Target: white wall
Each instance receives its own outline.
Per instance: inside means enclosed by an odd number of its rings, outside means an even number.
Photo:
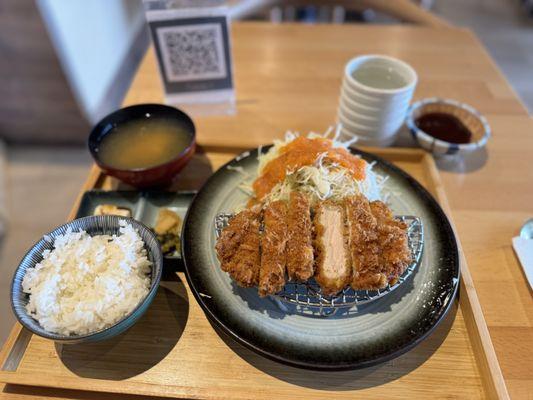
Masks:
[[[105,97],[111,85],[127,55],[135,39],[140,32],[145,22],[142,0],[36,0],[42,15],[74,94],[90,122],[94,122],[101,117],[101,104],[105,103]]]

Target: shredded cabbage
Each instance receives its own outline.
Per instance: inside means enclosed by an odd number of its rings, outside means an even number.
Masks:
[[[371,201],[381,199],[380,190],[384,183],[385,179],[372,171],[372,165],[368,163],[366,173],[366,179],[359,181],[354,179],[347,170],[339,166],[331,167],[327,167],[322,164],[318,163],[318,165],[309,166],[305,166],[288,175],[284,181],[277,184],[263,200],[267,203],[278,200],[288,200],[291,191],[299,191],[308,195],[312,204],[318,201],[329,199],[339,200],[344,197],[359,194],[363,194]]]
[[[266,154],[262,154],[262,148],[258,148],[258,159],[259,163],[258,168],[258,176],[260,176],[265,166],[272,160],[279,156],[279,150],[301,135],[297,132],[287,131],[283,140],[277,139],[273,141],[273,145]],[[357,141],[358,137],[353,137],[347,140],[340,140],[340,134],[342,125],[338,124],[335,129],[333,127],[329,127],[325,133],[321,134],[311,132],[306,136],[311,139],[316,138],[328,138],[332,139],[333,147],[339,147],[348,148],[349,146]],[[333,132],[333,136],[331,138],[330,137]]]
[[[379,200],[386,201],[381,194],[381,190],[387,178],[373,171],[374,162],[366,165],[365,179],[360,181],[355,179],[348,170],[338,164],[327,160],[324,152],[317,159],[313,165],[304,166],[288,174],[283,182],[278,183],[262,201],[266,203],[278,200],[288,200],[291,191],[298,190],[308,195],[311,203],[322,200],[331,199],[338,200],[344,197],[363,193],[370,201]],[[243,180],[238,187],[251,198],[254,192],[252,186],[254,179],[262,174],[264,167],[272,160],[280,155],[279,150],[300,136],[297,132],[287,131],[283,140],[274,140],[273,146],[264,155],[261,148],[258,149],[258,168],[256,177],[252,177],[241,168],[227,167],[243,174]],[[347,148],[357,140],[357,138],[351,138],[347,140],[340,140],[340,124],[335,128],[331,127],[324,133],[320,134],[312,132],[307,135],[308,138],[331,138],[334,147],[340,147]],[[244,209],[246,204],[242,204],[237,210]]]
[[[362,193],[371,201],[381,199],[381,189],[385,179],[372,170],[373,164],[367,164],[365,179],[360,181],[353,178],[349,171],[336,163],[327,162],[324,158],[326,154],[322,153],[317,159],[313,166],[304,166],[299,169],[288,174],[283,182],[278,183],[263,200],[267,203],[278,200],[288,200],[291,191],[297,190],[309,195],[311,203],[321,200],[332,199],[337,200],[344,197]],[[278,157],[280,149],[298,137],[298,133],[287,131],[284,140],[275,140],[272,148],[265,154],[258,153],[258,177],[262,173],[265,166],[272,160]],[[312,132],[307,135],[308,138],[328,138],[334,133],[331,139],[334,147],[347,148],[358,139],[352,138],[345,141],[340,141],[340,124],[334,131],[331,126],[323,135]]]

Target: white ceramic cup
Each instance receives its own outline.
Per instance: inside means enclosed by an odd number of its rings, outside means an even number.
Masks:
[[[356,103],[370,107],[378,107],[387,110],[391,108],[395,108],[399,104],[409,103],[412,97],[413,92],[412,90],[401,95],[390,96],[386,97],[370,96],[361,93],[356,91],[344,82],[341,88],[341,92],[343,97],[351,100]]]
[[[379,126],[381,127],[399,119],[403,120],[408,108],[408,104],[392,111],[387,119],[382,118],[383,112],[379,108],[377,112],[366,112],[354,107],[346,101],[341,101],[339,107],[339,114],[342,114],[351,121],[363,124],[369,126]]]
[[[359,136],[359,144],[389,145],[393,142],[398,131],[404,122],[411,99],[415,89],[418,78],[414,69],[404,62],[389,56],[377,55],[365,55],[354,58],[346,64],[339,102],[338,120],[343,126],[343,134]]]
[[[350,87],[359,92],[368,96],[386,98],[393,96],[397,96],[413,90],[417,82],[417,75],[413,68],[406,63],[398,59],[392,57],[381,55],[365,55],[354,58],[348,62],[345,68],[344,75],[346,81]],[[360,82],[354,77],[354,73],[361,68],[369,68],[371,67],[386,70],[390,70],[400,75],[404,82],[403,86],[388,89],[372,87]]]
[[[395,132],[401,127],[405,120],[401,119],[389,122],[382,126],[371,125],[367,125],[355,122],[346,117],[341,113],[339,113],[338,120],[346,129],[358,136],[370,137],[374,137],[381,140],[387,137],[393,136],[390,132]]]
[[[372,137],[368,138],[364,136],[356,135],[359,137],[358,144],[360,145],[367,146],[384,147],[389,146],[393,144],[396,138],[394,136],[383,139],[379,139]],[[344,126],[341,130],[341,134],[340,136],[341,140],[350,140],[356,134],[347,129]]]
[[[388,105],[378,103],[376,106],[367,104],[363,102],[356,98],[350,97],[346,92],[344,88],[342,88],[341,93],[339,100],[339,104],[343,104],[347,108],[354,112],[370,116],[379,117],[385,112],[389,112],[394,111],[398,112],[399,105],[405,106],[410,104],[406,101],[400,103],[394,102]]]

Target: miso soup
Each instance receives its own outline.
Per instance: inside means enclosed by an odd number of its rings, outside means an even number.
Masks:
[[[135,120],[122,124],[109,133],[103,138],[98,151],[100,160],[108,166],[119,169],[141,169],[148,168],[163,164],[173,159],[190,145],[190,136],[185,128],[175,121],[168,119],[155,119]]]

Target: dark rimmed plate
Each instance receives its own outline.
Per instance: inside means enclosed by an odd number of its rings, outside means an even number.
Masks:
[[[210,320],[240,343],[269,358],[298,367],[332,370],[360,368],[377,364],[401,355],[422,341],[437,325],[449,310],[457,291],[459,279],[459,260],[457,244],[450,224],[437,202],[415,179],[394,165],[376,156],[357,150],[352,150],[370,162],[375,162],[374,170],[380,174],[389,176],[383,191],[390,194],[389,203],[395,215],[415,215],[421,218],[425,227],[425,247],[420,266],[414,276],[391,294],[358,309],[356,313],[343,313],[327,318],[315,318],[282,311],[271,299],[259,297],[255,288],[247,289],[238,287],[220,268],[214,250],[215,241],[214,218],[219,212],[230,212],[247,200],[246,194],[239,189],[243,176],[233,168],[242,167],[244,171],[252,175],[256,174],[258,149],[242,154],[218,170],[197,194],[188,211],[183,231],[182,246],[187,278],[192,292]],[[270,147],[263,147],[263,153]]]

